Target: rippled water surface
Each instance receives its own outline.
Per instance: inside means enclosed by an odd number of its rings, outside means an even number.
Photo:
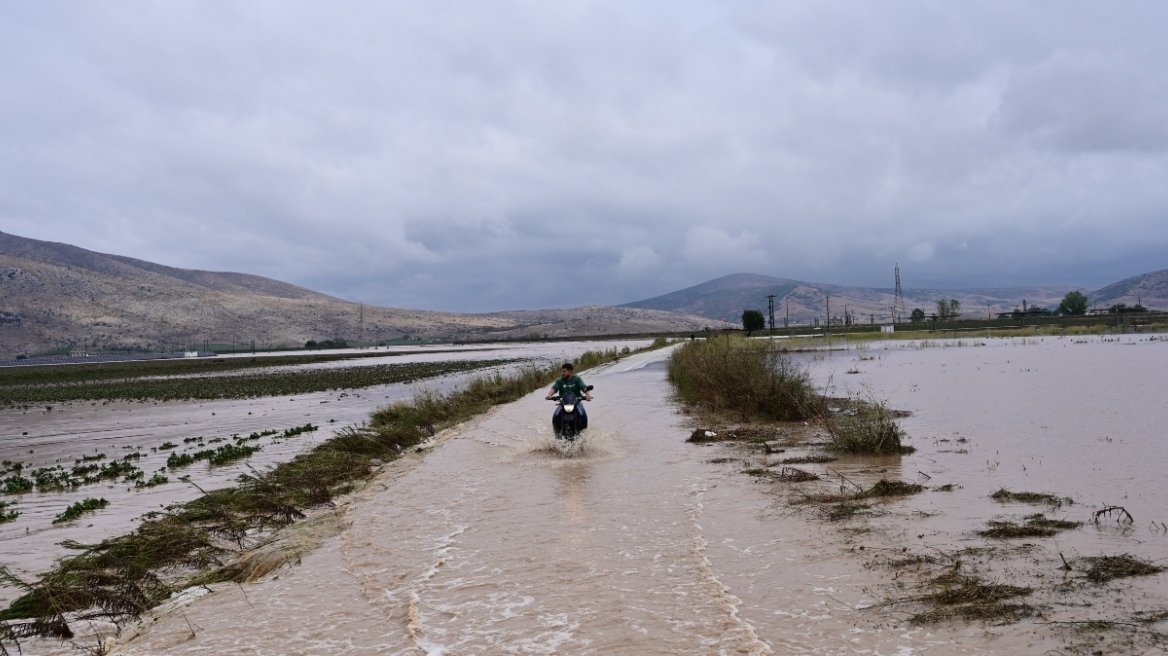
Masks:
[[[1041,512],[1082,521],[1104,504],[1124,505],[1137,520],[1129,527],[1090,524],[1037,543],[992,573],[1023,582],[1061,576],[1058,557],[1129,553],[1168,565],[1168,536],[1151,522],[1166,521],[1164,464],[1168,344],[1129,336],[1122,339],[985,340],[984,345],[940,348],[902,342],[816,356],[809,363],[819,383],[874,396],[913,413],[902,424],[918,451],[911,456],[877,459],[850,458],[806,469],[870,484],[881,477],[922,482],[925,493],[878,504],[862,519],[830,523],[793,510],[786,502],[787,490],[742,474],[743,467],[772,465],[779,459],[739,445],[687,445],[691,426],[669,401],[662,352],[584,374],[596,387],[589,430],[578,451],[557,451],[548,436],[551,405],[536,393],[445,433],[432,451],[394,464],[343,507],[344,531],[290,569],[257,584],[194,591],[158,612],[160,619],[118,653],[147,654],[976,654],[1059,653],[1068,639],[1049,623],[1168,606],[1164,574],[1123,583],[1102,596],[1057,600],[1036,617],[1011,626],[957,623],[915,626],[892,604],[900,574],[875,566],[873,556],[892,553],[946,553],[991,542],[974,534],[988,519]],[[1000,487],[1072,497],[1076,503],[1052,509],[993,502],[988,495]]]
[[[321,429],[289,439],[264,439],[247,443],[264,449],[244,460],[215,468],[202,461],[175,472],[162,471],[172,482],[153,488],[138,489],[111,482],[84,486],[73,491],[0,496],[0,500],[17,502],[12,508],[22,513],[15,521],[0,525],[0,563],[25,576],[49,569],[54,559],[66,552],[57,544],[68,539],[88,543],[131,530],[141,514],[199,495],[199,490],[230,486],[242,472],[284,461],[334,434],[340,428],[367,420],[374,407],[411,396],[417,387],[443,391],[483,372],[473,371],[405,384],[257,399],[146,403],[76,403],[27,409],[0,408],[0,459],[23,463],[25,476],[38,467],[61,465],[68,469],[82,456],[107,455],[98,465],[138,451],[143,457],[134,462],[148,477],[164,468],[171,450],[157,448],[167,442],[179,445],[176,451],[203,449],[231,443],[231,436],[313,424]],[[588,349],[644,346],[645,341],[622,342],[573,342],[515,345],[398,349],[383,357],[305,365],[294,368],[355,367],[412,362],[522,358],[543,363],[573,357]],[[71,523],[52,525],[53,518],[71,504],[87,497],[106,498],[110,507]],[[13,590],[0,589],[0,602],[11,597]],[[203,437],[205,447],[183,440]],[[177,480],[189,475],[190,484]]]

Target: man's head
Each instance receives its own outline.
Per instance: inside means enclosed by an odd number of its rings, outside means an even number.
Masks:
[[[566,379],[570,378],[573,374],[574,366],[571,362],[565,362],[561,368],[561,373],[562,377]]]

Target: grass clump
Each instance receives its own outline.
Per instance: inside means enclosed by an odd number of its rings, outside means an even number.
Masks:
[[[1025,517],[1023,523],[1001,520],[991,520],[987,522],[987,529],[978,532],[979,536],[997,539],[1025,538],[1038,537],[1051,537],[1061,531],[1077,528],[1082,525],[1082,522],[1046,518],[1042,513]]]
[[[140,480],[135,482],[135,487],[140,488],[150,488],[169,483],[169,478],[160,474],[156,473],[149,479],[144,481]]]
[[[1024,587],[986,582],[978,577],[962,574],[956,568],[932,579],[926,584],[932,591],[920,599],[934,605],[933,609],[912,616],[909,621],[914,624],[932,624],[951,620],[982,621],[1001,624],[1014,622],[1033,615],[1037,610],[1028,604],[1002,603],[1006,600],[1031,594],[1033,590],[1029,587]]]
[[[222,465],[247,457],[263,449],[261,447],[242,444],[229,444],[210,449],[199,450],[192,453],[184,453],[172,452],[167,459],[167,466],[171,471],[191,465],[196,462],[206,460],[213,466]]]
[[[838,459],[837,457],[823,454],[815,455],[796,457],[785,458],[781,460],[781,464],[821,464],[833,462]]]
[[[1089,580],[1098,584],[1103,584],[1119,578],[1123,578],[1156,574],[1161,572],[1165,569],[1150,562],[1127,554],[1116,556],[1083,557],[1081,560],[1088,564],[1086,575]]]
[[[496,405],[511,401],[553,382],[558,372],[531,366],[506,376],[498,373],[473,379],[463,388],[444,395],[426,391],[418,392],[412,402],[393,403],[374,412],[368,425],[347,428],[307,452],[268,469],[240,476],[236,487],[208,492],[198,498],[146,516],[134,532],[94,544],[62,543],[80,553],[60,560],[55,568],[33,581],[24,581],[0,566],[0,583],[18,588],[24,593],[0,614],[0,640],[15,643],[32,636],[72,638],[69,620],[101,619],[121,626],[187,586],[227,580],[245,580],[254,573],[239,557],[276,531],[305,516],[305,510],[325,504],[373,475],[368,462],[374,458],[387,462],[439,431]],[[605,362],[620,357],[612,348],[587,357],[589,362]],[[170,579],[165,581],[158,573],[166,572]],[[218,449],[237,449],[233,444]]]
[[[783,482],[792,483],[805,482],[809,481],[820,480],[819,476],[813,473],[794,467],[783,467],[779,476],[779,480]]]
[[[8,510],[14,503],[8,502],[0,501],[0,524],[11,522],[18,518],[21,514],[21,512],[16,510]]]
[[[990,498],[1001,503],[1010,502],[1017,502],[1035,505],[1047,505],[1056,508],[1066,505],[1074,505],[1074,500],[1069,497],[1059,497],[1053,494],[1047,493],[1023,492],[1013,492],[1001,487],[1000,489],[991,494]]]
[[[712,414],[732,414],[743,420],[803,420],[812,416],[815,402],[808,371],[793,364],[789,357],[769,344],[738,338],[717,339],[687,342],[675,350],[669,361],[668,376],[682,402]]]
[[[925,488],[921,485],[902,481],[882,479],[868,489],[860,489],[852,493],[807,495],[804,501],[812,503],[832,503],[880,498],[894,496],[904,496],[920,493]]]
[[[881,479],[869,489],[862,492],[859,496],[863,498],[868,498],[911,495],[919,493],[925,488],[922,485],[903,481]]]
[[[34,481],[19,475],[14,475],[4,478],[0,483],[0,489],[6,494],[17,494],[27,492],[33,490],[35,486]]]
[[[871,487],[850,493],[836,494],[803,494],[801,503],[818,504],[817,513],[831,522],[849,518],[869,508],[863,501],[888,497],[911,495],[923,491],[923,486],[903,481],[891,481],[882,479]]]
[[[57,524],[76,520],[86,513],[93,512],[107,507],[109,504],[108,500],[101,498],[87,498],[71,505],[64,511],[56,516],[52,523]]]
[[[854,412],[850,413],[824,416],[824,422],[829,434],[829,441],[826,447],[830,450],[850,453],[872,455],[889,455],[911,453],[913,449],[902,444],[903,433],[896,418],[897,413],[888,408],[884,403],[862,402]]]
[[[302,434],[319,430],[319,427],[309,423],[287,429],[280,434],[279,434],[278,438],[289,438],[298,436]],[[252,433],[260,438],[263,434]],[[266,430],[264,434],[268,433]]]
[[[870,507],[866,505],[852,501],[844,501],[828,506],[823,512],[823,516],[829,521],[838,521],[851,518],[861,513]]]

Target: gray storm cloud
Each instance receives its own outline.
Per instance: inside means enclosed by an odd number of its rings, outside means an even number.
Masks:
[[[0,14],[0,230],[184,267],[248,271],[370,303],[464,311],[627,302],[740,270],[835,283],[889,286],[894,261],[912,286],[1096,284],[1167,266],[1168,240],[1168,46],[1158,32],[1168,11],[1157,3],[987,2],[961,7],[919,2],[537,3],[406,2],[332,4],[284,0],[277,2],[6,3]]]

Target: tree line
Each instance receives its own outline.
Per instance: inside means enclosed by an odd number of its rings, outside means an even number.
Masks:
[[[1086,314],[1089,307],[1089,298],[1080,291],[1075,290],[1066,294],[1056,309],[1052,310],[1033,305],[1024,309],[1016,309],[1011,313],[1016,317],[1042,315],[1046,316],[1055,314],[1073,316]],[[961,314],[962,306],[959,300],[950,298],[936,301],[933,314],[929,317],[923,308],[916,308],[911,311],[909,319],[914,323],[919,323],[931,318],[942,321],[956,320]],[[767,321],[760,310],[744,310],[742,314],[742,324],[749,337],[753,332],[765,329]],[[1140,304],[1130,307],[1123,303],[1118,303],[1108,307],[1108,313],[1148,312],[1147,308]]]

